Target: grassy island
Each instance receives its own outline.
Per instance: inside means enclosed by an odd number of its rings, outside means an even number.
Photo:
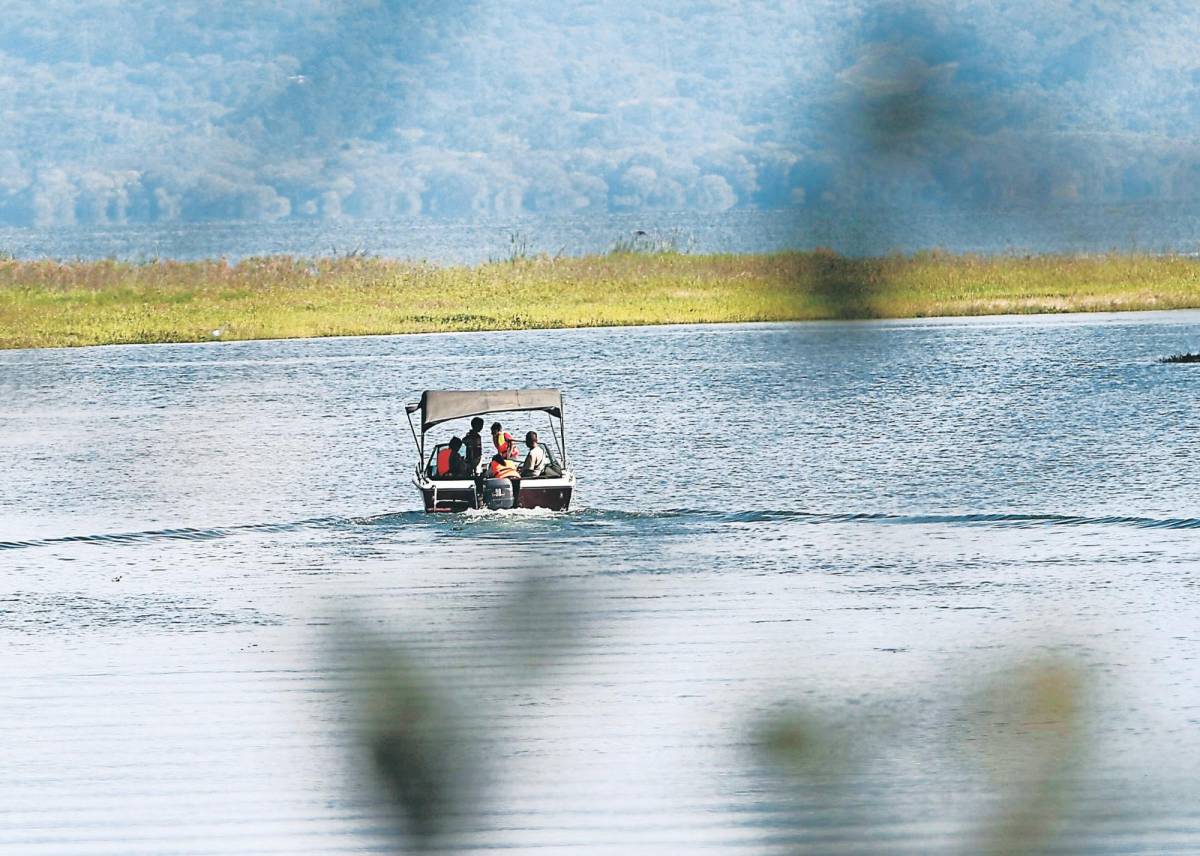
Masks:
[[[701,255],[631,252],[576,258],[527,258],[463,267],[359,257],[300,259],[288,257],[251,258],[232,265],[224,261],[76,262],[0,259],[0,347],[13,348],[404,333],[651,324],[939,316],[1190,308],[1200,307],[1200,259],[1182,256],[1123,254],[1099,255],[978,256],[934,252],[863,259],[819,251],[752,255]]]

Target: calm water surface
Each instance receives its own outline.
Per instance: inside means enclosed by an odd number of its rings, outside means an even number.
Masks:
[[[723,212],[651,211],[636,213],[450,221],[433,220],[236,222],[90,225],[63,227],[16,228],[0,226],[0,251],[20,257],[153,259],[162,258],[230,258],[275,254],[313,256],[359,253],[451,263],[470,263],[509,258],[515,253],[566,255],[607,252],[617,243],[630,241],[700,253],[752,253],[828,247],[849,255],[878,255],[895,251],[912,252],[938,247],[959,252],[1107,252],[1111,250],[1195,253],[1200,246],[1200,204],[1153,201],[1100,206],[1080,203],[985,209],[879,205],[866,209],[731,210]]]
[[[365,780],[356,702],[378,685],[355,651],[362,635],[396,646],[453,709],[454,749],[470,746],[479,786],[447,810],[455,823],[429,846],[448,851],[710,852],[975,852],[1033,796],[1054,807],[1053,846],[1064,851],[1193,852],[1200,848],[1200,596],[1200,462],[1196,445],[1198,367],[1157,365],[1155,358],[1200,344],[1200,313],[947,321],[649,328],[0,352],[0,728],[0,851],[16,853],[341,853],[391,847],[393,826]],[[413,455],[402,405],[425,387],[563,386],[571,456],[581,479],[577,508],[564,515],[423,516],[407,476]],[[816,753],[797,766],[777,765],[755,749],[763,724],[790,715],[809,723]],[[1077,683],[1078,727],[1063,735],[1061,705],[1020,707],[1022,677],[1042,668]],[[517,414],[505,427],[542,427],[542,420]]]

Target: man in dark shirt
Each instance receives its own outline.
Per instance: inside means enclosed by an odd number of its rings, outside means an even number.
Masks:
[[[449,446],[451,451],[449,466],[450,471],[449,474],[451,478],[460,479],[467,479],[472,478],[473,470],[460,452],[463,445],[463,441],[456,437],[451,439]]]
[[[482,459],[482,448],[481,431],[484,425],[484,419],[475,416],[471,423],[471,430],[464,435],[463,442],[466,448],[466,461],[473,474]]]

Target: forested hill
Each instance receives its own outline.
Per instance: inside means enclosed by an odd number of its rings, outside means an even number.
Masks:
[[[1070,200],[1096,202],[1200,199],[1200,15],[1190,3],[1081,0],[883,2],[728,0],[610,0],[606,2],[426,0],[43,0],[0,3],[0,222],[45,225],[134,221],[427,216],[464,218],[605,210],[917,204],[985,206]]]

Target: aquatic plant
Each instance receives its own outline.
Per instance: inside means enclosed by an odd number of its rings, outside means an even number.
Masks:
[[[518,230],[513,230],[509,236],[510,252],[507,260],[513,264],[530,259],[530,244],[528,236]]]
[[[1173,255],[989,256],[928,253],[870,258],[849,258],[826,250],[755,255],[693,255],[659,249],[580,257],[521,256],[474,266],[446,266],[369,257],[356,252],[322,258],[258,257],[238,261],[102,261],[0,260],[0,348],[136,343],[213,341],[212,330],[221,330],[220,340],[628,325],[1043,313],[1200,307],[1200,258]],[[512,297],[501,305],[488,298],[499,292]]]
[[[644,230],[639,229],[626,236],[620,237],[613,242],[609,250],[609,255],[639,254],[644,255],[683,254],[690,253],[694,245],[694,238],[679,229],[671,229],[663,233],[654,235]]]

